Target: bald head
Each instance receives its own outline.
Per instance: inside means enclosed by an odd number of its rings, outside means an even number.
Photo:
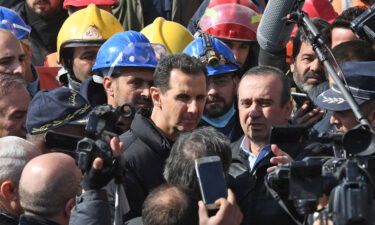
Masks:
[[[17,74],[25,78],[25,67],[24,63],[25,55],[21,44],[19,40],[9,31],[4,29],[0,29],[0,72],[4,73]]]
[[[81,177],[81,173],[75,164],[74,159],[67,155],[62,153],[50,153],[41,155],[31,160],[25,167],[22,173],[20,181],[20,202],[26,213],[32,213],[46,218],[54,216],[64,210],[65,204],[77,194],[79,189],[79,181]]]
[[[161,185],[152,191],[148,196],[143,204],[142,215],[143,224],[146,225],[154,224],[155,225],[175,224],[182,225],[191,225],[198,224],[198,212],[197,203],[191,196],[191,190],[179,185]]]

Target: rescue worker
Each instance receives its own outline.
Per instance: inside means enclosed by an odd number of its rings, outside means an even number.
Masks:
[[[83,81],[91,76],[91,69],[95,61],[97,52],[100,46],[115,33],[123,31],[123,29],[118,21],[109,13],[100,9],[91,3],[88,7],[73,14],[66,20],[60,30],[57,40],[57,60],[67,72],[59,75],[57,80],[64,85],[75,90],[79,91],[82,80]]]
[[[30,26],[26,25],[22,18],[14,11],[10,9],[0,6],[0,28],[2,28],[11,31],[17,38],[20,42],[25,56],[24,59],[25,65],[25,69],[24,74],[22,74],[23,79],[27,82],[27,87],[31,95],[35,95],[39,88],[39,77],[36,69],[31,63],[32,56],[31,45],[30,40],[29,42],[29,37],[31,30]]]
[[[197,14],[192,20],[196,23],[195,27],[204,33],[212,35],[217,38],[218,38],[231,48],[235,58],[241,66],[241,74],[252,67],[258,65],[258,57],[259,47],[256,40],[256,34],[260,19],[258,7],[249,0],[218,0],[216,1],[210,1],[207,7],[201,17]]]
[[[212,126],[222,132],[232,143],[243,135],[243,133],[239,122],[238,113],[234,104],[236,95],[237,85],[239,80],[235,73],[241,67],[237,63],[230,49],[221,41],[207,34],[201,34],[203,36],[196,39],[185,48],[184,52],[201,60],[206,66],[208,73],[208,87],[207,98],[201,122],[200,122],[199,126]]]
[[[94,76],[93,79],[96,83],[102,83],[106,93],[106,102],[114,108],[126,103],[131,103],[136,109],[141,108],[151,108],[152,106],[149,89],[153,80],[153,74],[159,59],[162,55],[166,55],[166,51],[163,45],[157,44],[151,44],[147,38],[141,33],[133,31],[127,31],[116,34],[103,44],[98,53],[97,60],[93,68],[94,73],[101,76]],[[129,129],[132,118],[123,121],[123,130]],[[86,96],[92,97],[92,93],[87,93]],[[91,86],[96,85],[92,83]]]

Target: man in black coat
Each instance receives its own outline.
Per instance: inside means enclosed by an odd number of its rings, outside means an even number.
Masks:
[[[242,224],[249,224],[253,225],[258,224],[281,224],[286,225],[295,223],[283,210],[268,192],[264,184],[264,179],[275,164],[283,164],[291,161],[301,154],[299,145],[278,146],[269,144],[269,137],[271,126],[278,125],[287,125],[293,107],[291,100],[289,84],[287,79],[283,72],[276,68],[268,66],[259,66],[251,69],[243,76],[240,82],[238,92],[238,103],[240,122],[245,135],[238,142],[233,143],[232,150],[232,162],[230,170],[230,174],[234,178],[231,186],[238,200],[238,203],[244,215],[244,219]]]
[[[132,123],[129,131],[120,136],[120,140],[125,143],[125,151],[122,157],[121,164],[125,171],[124,181],[126,194],[130,207],[130,212],[126,215],[125,220],[141,215],[142,204],[146,197],[152,189],[165,182],[163,178],[163,170],[166,158],[168,157],[173,143],[180,132],[192,130],[196,127],[201,118],[206,99],[207,88],[206,83],[206,79],[207,72],[204,65],[196,58],[183,54],[176,54],[165,57],[161,60],[156,69],[154,75],[154,86],[150,88],[150,94],[154,105],[150,118],[144,110],[137,113]]]

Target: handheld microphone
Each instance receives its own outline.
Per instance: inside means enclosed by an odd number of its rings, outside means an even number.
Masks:
[[[298,8],[302,8],[304,1],[298,0],[270,0],[267,5],[257,30],[257,40],[261,48],[268,52],[273,53],[277,53],[284,49],[290,38],[294,25],[294,23],[288,20],[287,15],[294,11]]]

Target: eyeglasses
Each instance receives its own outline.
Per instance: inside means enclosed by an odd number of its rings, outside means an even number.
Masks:
[[[232,75],[228,76],[223,76],[217,77],[213,76],[208,78],[208,84],[212,84],[216,86],[221,87],[226,86],[230,81],[231,83],[231,81],[233,77]]]

